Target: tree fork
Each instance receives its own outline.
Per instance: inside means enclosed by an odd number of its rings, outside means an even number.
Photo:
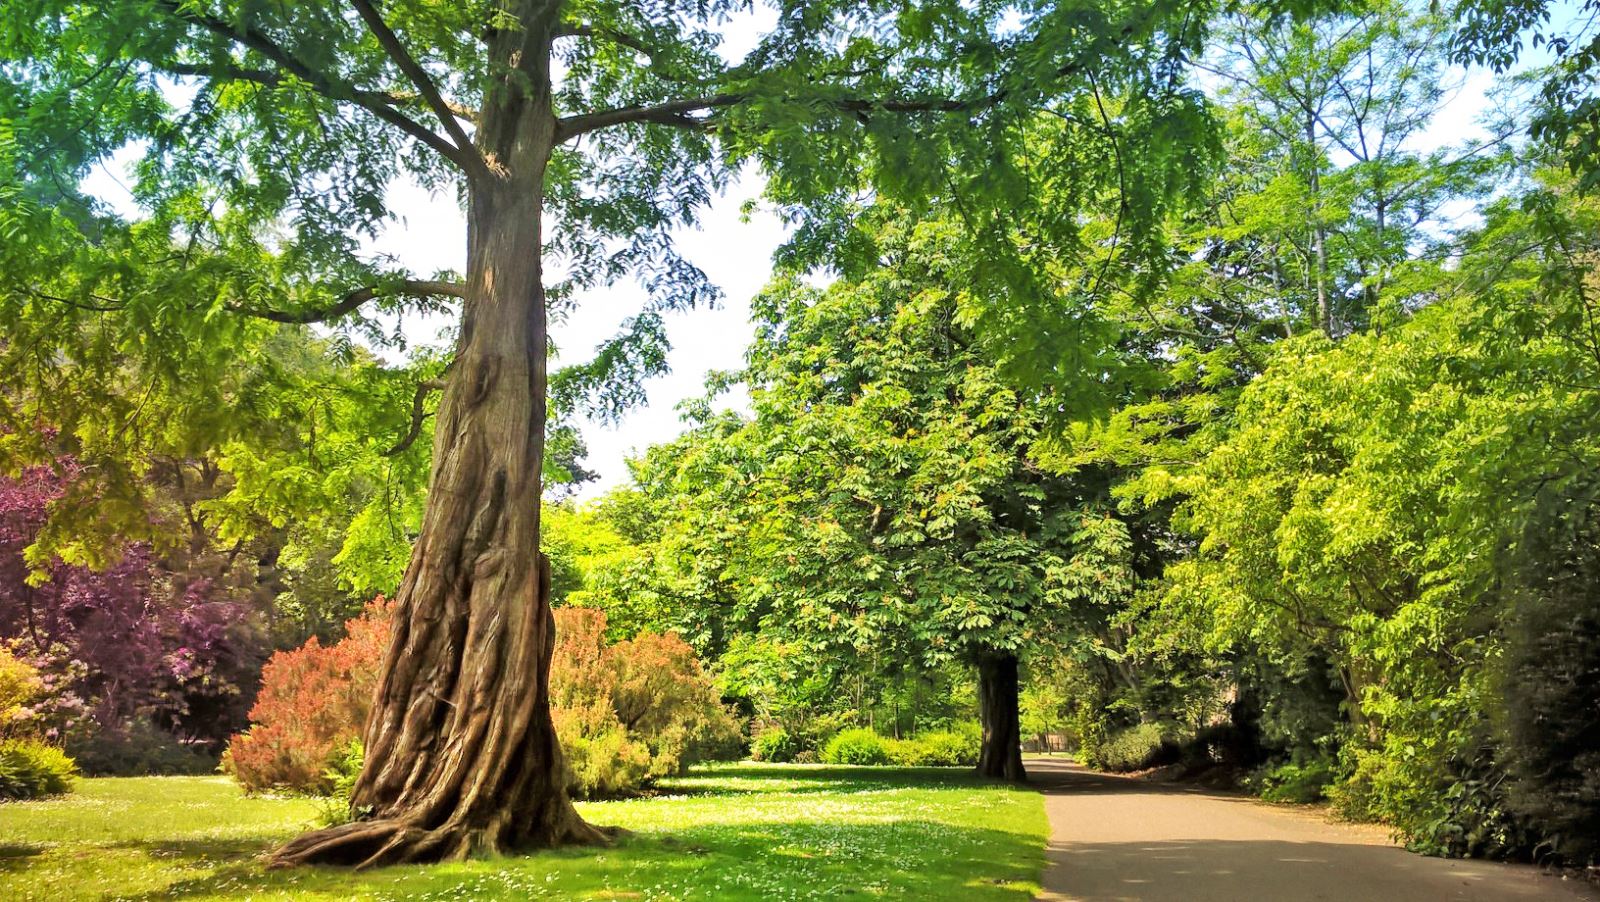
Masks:
[[[978,698],[982,737],[977,773],[981,776],[1021,783],[1027,779],[1021,756],[1021,736],[1019,706],[1019,678],[1018,661],[1014,653],[988,652],[979,655],[976,663],[979,677]]]

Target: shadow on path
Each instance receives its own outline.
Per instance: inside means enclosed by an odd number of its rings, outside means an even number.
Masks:
[[[1089,772],[1061,760],[1028,760],[1033,783],[1043,792],[1052,829],[1042,900],[1146,900],[1150,902],[1233,902],[1241,900],[1356,902],[1550,900],[1600,899],[1587,888],[1526,866],[1430,858],[1406,852],[1389,841],[1380,827],[1330,823],[1314,809],[1272,806],[1239,795]]]

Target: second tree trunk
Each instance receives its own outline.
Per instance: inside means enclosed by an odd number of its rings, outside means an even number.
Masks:
[[[982,727],[982,741],[977,771],[981,776],[1012,781],[1023,781],[1027,777],[1022,763],[1019,706],[1019,669],[1015,654],[990,652],[981,655],[977,658],[979,715]]]

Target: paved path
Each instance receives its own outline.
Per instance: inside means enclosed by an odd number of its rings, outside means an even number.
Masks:
[[[1544,875],[1532,867],[1426,858],[1393,846],[1382,828],[1329,823],[1314,811],[1268,805],[1241,797],[1088,772],[1057,758],[1028,760],[1029,775],[1045,794],[1051,834],[1041,900],[1180,900],[1186,902],[1333,900],[1340,902],[1398,902],[1444,900],[1558,900],[1600,900],[1600,895],[1572,881]]]

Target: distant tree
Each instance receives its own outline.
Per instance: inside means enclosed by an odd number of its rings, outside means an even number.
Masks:
[[[886,257],[874,275],[818,291],[792,279],[776,282],[757,302],[758,333],[744,378],[752,394],[753,418],[714,421],[680,443],[669,488],[646,485],[645,491],[674,494],[667,530],[680,536],[685,558],[719,567],[710,577],[733,600],[736,622],[758,623],[762,635],[787,635],[814,654],[847,660],[855,673],[882,670],[890,660],[934,668],[954,663],[975,669],[984,739],[978,769],[986,776],[1020,780],[1019,661],[1035,651],[1083,645],[1104,611],[1126,603],[1135,586],[1127,527],[1102,508],[1104,481],[1055,477],[1037,469],[1028,455],[1045,419],[1027,398],[1002,382],[963,321],[961,293],[945,286],[962,259],[951,255],[960,227],[949,221],[887,227],[877,240]]]
[[[1586,0],[1567,5],[1546,0],[1458,0],[1452,11],[1456,28],[1450,40],[1450,52],[1457,62],[1489,66],[1498,75],[1509,75],[1532,51],[1552,60],[1548,66],[1535,66],[1533,70],[1540,83],[1539,109],[1527,124],[1530,134],[1562,156],[1578,181],[1578,188],[1587,193],[1600,184],[1600,99],[1592,89],[1600,62],[1600,30],[1595,26],[1600,3]]]
[[[48,507],[62,498],[80,466],[65,458],[52,467],[30,467],[14,478],[0,477],[0,640],[53,675],[56,709],[47,727],[71,743],[108,739],[152,723],[178,737],[215,743],[242,724],[266,647],[266,619],[262,606],[252,601],[248,577],[219,557],[197,561],[176,572],[147,543],[127,543],[114,564],[101,571],[55,559],[30,564],[27,556],[46,521]]]

